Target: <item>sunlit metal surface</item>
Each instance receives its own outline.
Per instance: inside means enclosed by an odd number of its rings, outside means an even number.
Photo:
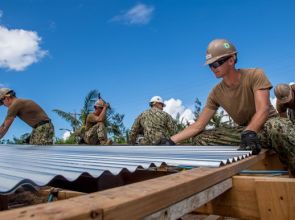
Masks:
[[[170,166],[205,167],[217,167],[240,160],[251,155],[249,151],[236,151],[237,147],[217,146],[157,146],[45,146],[15,145],[0,145],[0,194],[9,193],[15,190],[19,186],[25,184],[30,184],[34,186],[42,186],[46,185],[54,178],[59,175],[70,181],[73,181],[83,174],[87,173],[96,178],[106,172],[110,172],[114,175],[118,175],[121,171],[126,169],[130,172],[134,172],[137,168],[142,168],[146,169],[152,166],[158,166],[165,164]]]

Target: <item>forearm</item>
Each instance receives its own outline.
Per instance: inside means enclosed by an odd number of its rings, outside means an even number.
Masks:
[[[179,133],[171,137],[171,140],[176,143],[179,143],[198,134],[203,131],[211,118],[212,118],[216,111],[205,107],[203,111],[201,113],[197,121]]]
[[[106,114],[107,108],[104,107],[100,114],[99,115],[97,119],[97,122],[104,122],[106,118]]]
[[[255,113],[250,122],[248,125],[245,130],[249,130],[257,132],[256,133],[260,131],[264,124],[267,120],[268,118],[269,110],[267,107],[265,110],[261,111]]]
[[[8,130],[9,127],[5,126],[5,124],[2,124],[0,127],[0,139],[2,139],[4,135],[5,135]]]
[[[260,131],[264,124],[267,120],[269,115],[270,106],[269,95],[269,90],[258,90],[254,93],[255,101],[256,112],[253,116],[250,122],[247,126],[245,130],[250,130],[256,132],[256,133]]]
[[[172,136],[171,139],[173,142],[178,143],[182,142],[183,141],[200,133],[200,132],[204,129],[196,124],[193,124],[191,125],[182,131],[177,134]],[[196,121],[195,123],[197,123]]]

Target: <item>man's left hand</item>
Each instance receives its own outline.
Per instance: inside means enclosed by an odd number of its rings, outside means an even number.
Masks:
[[[261,146],[260,141],[258,137],[256,132],[250,130],[246,130],[241,133],[241,139],[240,148],[237,150],[251,150],[253,155],[258,155],[261,150]]]

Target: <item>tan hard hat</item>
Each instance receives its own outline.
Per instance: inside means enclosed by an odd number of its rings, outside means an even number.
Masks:
[[[223,39],[216,39],[212,41],[211,41],[208,46],[207,48],[206,55],[206,63],[207,65],[213,63],[221,58],[236,54],[237,52],[236,48],[235,47],[232,43],[227,40]]]
[[[0,88],[0,99],[3,99],[5,96],[6,95],[13,90],[9,89],[10,88]]]
[[[98,107],[104,107],[104,101],[102,99],[98,99],[95,103],[95,106]]]
[[[10,92],[14,90],[7,88],[0,88],[0,98],[1,102],[0,100],[0,106],[3,105],[2,99]]]
[[[293,93],[291,87],[287,84],[279,84],[275,87],[274,92],[277,99],[277,101],[279,104],[283,104],[287,103],[291,101],[293,97]]]

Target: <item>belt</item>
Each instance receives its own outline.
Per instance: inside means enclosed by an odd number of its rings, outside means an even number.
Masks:
[[[34,126],[32,127],[35,128],[36,128],[40,126],[51,122],[51,120],[44,120],[39,122]]]

